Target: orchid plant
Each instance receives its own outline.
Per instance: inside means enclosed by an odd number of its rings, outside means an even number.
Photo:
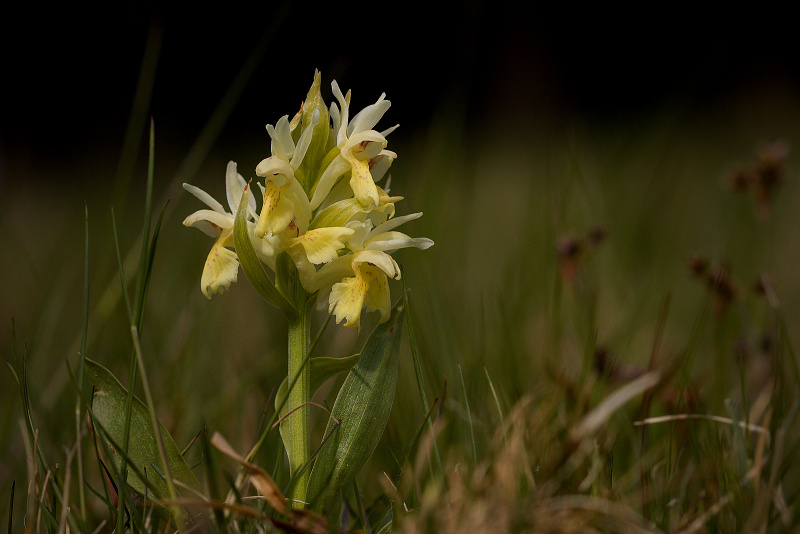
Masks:
[[[327,106],[320,93],[321,76],[318,70],[303,105],[290,120],[288,114],[266,128],[271,140],[271,155],[259,163],[254,171],[263,201],[259,210],[251,186],[238,172],[236,162],[227,164],[226,189],[229,211],[209,194],[187,183],[183,187],[209,207],[189,215],[182,224],[200,229],[215,239],[201,275],[201,292],[209,298],[228,289],[237,278],[240,266],[261,297],[282,309],[289,320],[288,380],[293,380],[285,405],[286,418],[281,430],[295,484],[294,501],[298,507],[308,502],[309,480],[321,478],[306,469],[310,456],[309,402],[319,376],[312,377],[316,365],[309,363],[311,314],[315,306],[326,310],[347,327],[360,327],[362,311],[379,311],[381,325],[392,318],[389,279],[401,279],[401,269],[391,254],[398,249],[413,247],[425,250],[434,244],[429,238],[412,238],[395,228],[423,215],[419,213],[395,217],[395,204],[404,197],[390,195],[389,178],[383,179],[397,155],[387,149],[387,137],[397,126],[380,131],[374,129],[391,105],[384,94],[373,104],[350,116],[351,93],[343,94],[335,80],[331,89],[337,101]],[[330,495],[319,488],[313,496]],[[390,340],[385,342],[396,350],[397,343]],[[349,426],[338,429],[345,434]]]

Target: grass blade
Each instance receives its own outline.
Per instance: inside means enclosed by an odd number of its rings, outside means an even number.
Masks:
[[[458,362],[458,368],[466,407],[469,427],[471,440],[473,461],[473,465],[477,465],[477,452],[475,436],[473,422],[469,402],[469,400],[465,384],[462,367],[460,362]]]
[[[405,285],[405,277],[402,278],[403,288],[403,299],[406,311],[406,315],[405,319],[408,332],[417,385],[423,407],[426,412],[429,410],[424,384],[414,330],[410,304],[408,296],[408,291]],[[428,417],[428,428],[433,440],[434,455],[439,473],[442,480],[447,484],[444,474],[444,469],[433,429],[433,421]]]
[[[503,431],[503,435],[504,443],[507,447],[508,443],[507,438],[507,433],[505,427],[505,420],[501,405],[496,391],[492,380],[488,372],[488,369],[484,366],[485,375],[486,375],[495,404],[497,411],[498,411],[500,424]]]

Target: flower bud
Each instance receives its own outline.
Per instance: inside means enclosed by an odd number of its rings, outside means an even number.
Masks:
[[[320,165],[327,151],[328,139],[330,131],[330,118],[328,109],[320,93],[321,81],[321,73],[316,69],[314,80],[303,105],[300,128],[302,132],[313,124],[312,119],[314,110],[319,110],[319,121],[314,128],[311,141],[302,164],[298,170],[298,175],[303,177],[302,183],[304,190],[308,193],[316,181],[321,170]]]

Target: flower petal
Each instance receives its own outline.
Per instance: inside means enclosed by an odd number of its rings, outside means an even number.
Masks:
[[[239,264],[236,253],[224,247],[218,239],[211,250],[206,261],[201,279],[201,289],[204,295],[210,299],[212,294],[224,292],[229,287],[231,283],[236,281],[238,277],[238,270]]]
[[[372,130],[389,108],[392,103],[384,98],[387,94],[383,93],[375,104],[366,107],[355,115],[348,126],[348,134],[352,135],[356,133],[368,130]]]
[[[345,227],[325,227],[311,230],[310,230],[292,240],[292,245],[301,245],[305,251],[309,261],[314,264],[320,264],[330,262],[338,257],[337,252],[346,245],[339,239],[344,236],[353,234],[355,230]]]
[[[385,251],[411,247],[415,247],[421,250],[424,250],[434,245],[433,241],[427,238],[412,238],[405,234],[395,231],[390,231],[372,235],[365,242],[365,249]]]
[[[228,203],[231,209],[231,214],[236,213],[243,194],[244,189],[247,183],[241,175],[237,171],[237,164],[231,160],[226,167],[226,192]],[[256,210],[256,202],[253,195],[248,195],[248,213],[255,218]]]
[[[352,327],[358,327],[360,324],[360,314],[363,307],[368,287],[367,282],[356,272],[357,276],[351,278],[347,278],[332,286],[329,298],[329,312],[335,314],[337,325],[346,319],[345,326]]]
[[[338,100],[341,107],[340,124],[337,134],[337,146],[343,145],[347,140],[347,129],[349,117],[349,106],[347,100],[341,91],[336,81],[334,80],[331,85],[333,93],[337,100]]]
[[[352,174],[351,172],[350,184],[356,198],[365,206],[370,207],[377,205],[379,201],[378,191],[370,173],[368,160],[358,160],[351,152],[347,151],[342,153],[351,166]]]
[[[218,213],[226,213],[224,207],[209,194],[197,187],[187,183],[183,183],[183,188]]]
[[[301,233],[307,229],[310,222],[312,212],[306,195],[301,186],[294,176],[293,171],[288,165],[283,166],[270,164],[265,167],[277,172],[268,175],[264,190],[264,204],[257,223],[256,232],[258,236],[262,237],[268,233],[277,234],[283,232],[294,220],[296,226]],[[288,176],[281,171],[288,171]]]
[[[271,146],[271,151],[272,155],[284,161],[288,162],[290,157],[294,151],[295,146],[291,136],[290,126],[289,124],[288,115],[285,115],[278,120],[274,128],[270,123],[266,127],[272,141]]]
[[[381,251],[373,250],[364,250],[354,254],[352,260],[354,264],[354,269],[359,264],[369,263],[379,268],[387,275],[399,280],[401,274],[399,266],[391,256]]]
[[[276,263],[276,259],[283,249],[281,245],[282,241],[279,236],[274,236],[268,235],[261,238],[257,237],[254,230],[249,232],[251,243],[259,260],[268,265],[274,272]]]
[[[398,157],[395,153],[388,150],[382,150],[378,155],[370,159],[369,166],[374,181],[377,182],[381,180],[386,173],[393,162]]]
[[[331,103],[329,110],[329,114],[331,121],[331,127],[333,132],[337,134],[340,128],[341,124],[341,117],[338,106],[334,103]]]
[[[381,317],[379,323],[385,323],[389,318],[391,309],[390,294],[388,282],[386,275],[378,268],[370,265],[366,265],[361,268],[363,276],[367,283],[368,288],[365,300],[366,308],[368,312],[379,310]]]
[[[353,256],[348,254],[337,258],[321,266],[317,272],[314,286],[314,290],[319,290],[321,294],[330,289],[332,285],[346,277],[352,276],[354,272],[352,262]]]
[[[380,132],[381,135],[385,137],[387,136],[394,131],[399,127],[399,124],[397,124],[387,129]]]
[[[288,198],[288,184],[279,187],[271,180],[266,182],[264,194],[264,203],[256,227],[256,235],[263,238],[266,234],[277,235],[287,228],[294,218],[294,203]]]
[[[341,176],[350,169],[350,165],[346,159],[340,154],[328,165],[319,180],[314,190],[310,203],[311,209],[316,209],[324,201],[339,178]]]
[[[294,171],[287,161],[281,159],[275,156],[272,156],[261,161],[256,168],[256,175],[262,177],[266,177],[275,181],[277,186],[283,185],[289,178],[294,176]]]
[[[375,235],[389,231],[409,221],[419,218],[423,215],[422,212],[415,213],[393,218],[388,220],[384,223],[375,228],[372,233]]]
[[[216,211],[208,210],[200,210],[186,217],[183,222],[184,226],[197,228],[212,237],[218,237],[223,230],[232,228],[233,224],[233,217],[230,215],[222,214]]]

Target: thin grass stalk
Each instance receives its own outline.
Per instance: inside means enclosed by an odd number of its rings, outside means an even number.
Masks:
[[[78,390],[83,391],[84,363],[86,352],[88,325],[89,274],[89,243],[88,206],[85,202],[84,209],[85,220],[84,283],[82,317],[81,342],[79,355],[77,376]],[[79,508],[81,520],[86,521],[86,503],[84,483],[84,474],[83,457],[81,444],[82,440],[82,398],[79,393],[76,397],[75,410],[75,424],[77,444],[77,449]]]
[[[503,432],[503,438],[506,448],[508,445],[507,433],[505,425],[505,419],[498,396],[495,388],[491,378],[488,372],[488,369],[484,366],[485,375],[486,375],[499,417],[500,424]]]
[[[154,124],[151,118],[150,126],[148,168],[141,250],[140,255],[134,306],[130,317],[131,327],[140,330],[142,313],[144,306],[146,271],[148,244],[150,232],[150,220],[152,209],[152,199],[154,164]],[[127,455],[130,439],[130,431],[134,391],[136,383],[137,365],[137,357],[134,343],[130,361],[128,393],[126,400],[123,447],[120,487],[127,484]],[[124,531],[123,516],[123,500],[119,499],[119,503],[116,530],[120,534]],[[124,277],[124,273],[120,272],[121,277]]]
[[[15,480],[12,481],[9,503],[8,526],[8,534],[12,534],[13,530],[13,515],[15,492]]]
[[[8,364],[20,389],[22,398],[24,417],[20,422],[23,439],[25,443],[26,458],[28,462],[29,480],[28,492],[30,501],[31,490],[35,496],[37,491],[41,493],[42,499],[47,485],[38,486],[40,472],[45,472],[49,476],[52,471],[45,456],[38,438],[38,430],[34,427],[27,378],[27,347],[25,347],[21,360],[21,380],[12,366]],[[53,484],[53,511],[56,507],[56,501],[64,507],[68,507],[68,503],[64,499],[58,485]],[[12,323],[12,345],[15,362],[17,360],[16,347],[16,334],[13,322]],[[68,519],[73,530],[80,531],[72,515]],[[33,517],[33,513],[28,513],[27,517]]]
[[[405,310],[405,323],[407,328],[417,384],[424,411],[428,412],[430,408],[427,400],[415,335],[410,304],[408,296],[408,291],[405,285],[405,277],[402,278],[403,290],[403,295]],[[443,465],[436,440],[432,420],[428,418],[428,429],[433,442],[434,457],[436,461],[436,465],[441,479],[447,488],[447,481],[444,472]]]
[[[145,369],[140,342],[139,334],[136,326],[131,326],[131,334],[143,388],[154,431],[158,441],[160,455],[165,478],[171,500],[177,500],[177,494],[166,452],[155,411],[154,404]],[[174,519],[180,530],[183,530],[184,526],[183,516],[179,507],[173,505],[170,506]]]
[[[358,509],[358,517],[362,527],[362,534],[372,534],[369,524],[365,507],[363,505],[357,481],[353,478],[352,486],[353,492],[354,492]]]
[[[660,306],[648,366],[648,372],[654,371],[671,303],[671,294],[667,292]],[[640,462],[640,479],[642,498],[642,515],[646,518],[650,519],[650,494],[649,481],[647,473],[647,469],[644,462]],[[640,413],[639,420],[644,419],[649,416],[653,395],[652,389],[644,393],[642,402],[639,412]],[[641,456],[648,448],[648,428],[646,425],[641,428],[640,451]]]
[[[64,492],[61,513],[59,520],[59,527],[58,534],[64,534],[68,520],[71,516],[69,502],[72,473],[72,469],[71,469],[73,458],[80,449],[81,440],[79,436],[76,442],[67,455],[65,463],[65,473],[63,481]]]
[[[141,324],[147,287],[147,278],[149,273],[148,264],[150,261],[149,253],[151,239],[150,236],[154,174],[154,162],[155,140],[154,123],[151,118],[150,127],[148,165],[145,201],[145,205],[139,265],[137,276],[136,292],[134,304],[134,317],[136,320],[135,326],[141,331]]]
[[[473,461],[473,466],[477,466],[477,452],[474,428],[467,392],[464,379],[463,370],[460,362],[457,363],[464,397],[468,420],[468,424],[470,433]]]
[[[163,33],[163,26],[159,23],[152,23],[149,29],[139,73],[130,115],[127,124],[117,168],[111,197],[114,205],[117,205],[123,218],[127,208],[126,199],[134,171],[136,161],[147,121],[148,110],[152,97],[161,48]]]

